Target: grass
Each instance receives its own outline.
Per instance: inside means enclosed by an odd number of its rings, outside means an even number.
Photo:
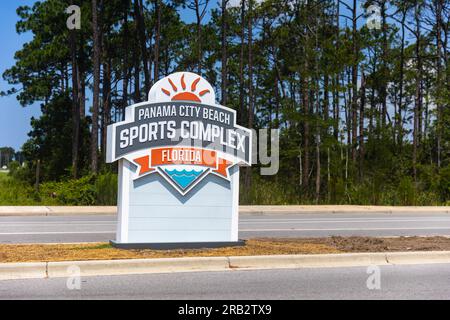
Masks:
[[[39,203],[35,198],[29,195],[35,194],[32,187],[24,183],[19,182],[8,176],[8,174],[4,172],[0,172],[0,205],[24,205],[22,206],[31,205],[38,205]]]
[[[87,206],[92,205],[115,205],[117,197],[117,175],[112,173],[104,173],[97,176],[88,175],[76,180],[67,178],[60,181],[48,181],[41,183],[39,192],[34,191],[34,186],[19,179],[20,175],[14,174],[14,179],[6,173],[0,171],[0,206],[31,205],[42,205],[46,206],[61,205]],[[446,205],[445,196],[441,202],[435,187],[419,191],[415,191],[413,182],[408,178],[404,178],[399,186],[394,186],[386,182],[385,184],[368,182],[359,185],[349,186],[348,191],[342,183],[331,189],[329,196],[325,198],[317,204],[351,205]],[[308,195],[302,192],[287,179],[264,179],[255,175],[250,191],[241,188],[240,201],[241,205],[311,205],[316,204]],[[450,190],[450,186],[446,189]],[[448,195],[450,191],[446,191]]]
[[[0,245],[0,263],[64,261],[138,259],[157,258],[194,257],[231,256],[272,255],[305,254],[325,254],[355,252],[417,251],[431,251],[450,250],[450,238],[442,237],[410,237],[388,238],[353,237],[332,237],[328,238],[292,239],[249,239],[244,247],[232,247],[212,249],[174,250],[123,250],[114,248],[105,243],[71,244],[22,244],[18,245],[10,244]]]
[[[91,175],[76,180],[72,179],[68,179],[59,182],[51,181],[45,182],[40,184],[39,192],[34,191],[34,186],[10,176],[4,172],[0,172],[0,206],[14,206],[18,205],[22,206],[43,205],[47,206],[62,205],[86,206],[91,205],[115,205],[117,197],[117,175],[108,173],[99,175],[95,177]]]

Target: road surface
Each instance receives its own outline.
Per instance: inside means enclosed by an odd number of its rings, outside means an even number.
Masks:
[[[402,265],[380,267],[379,289],[376,290],[378,281],[369,281],[372,289],[368,289],[367,282],[373,271],[368,272],[367,267],[292,269],[240,271],[208,272],[142,275],[98,277],[85,277],[81,279],[81,290],[67,290],[68,279],[49,279],[0,281],[0,299],[169,299],[210,299],[214,300],[229,299],[365,299],[450,299],[450,264],[430,264],[428,265]]]
[[[450,214],[421,214],[415,213],[407,214],[403,213],[397,214],[371,214],[367,213],[361,214],[344,214],[316,213],[318,214],[260,215],[240,215],[240,238],[245,239],[263,237],[320,237],[336,235],[345,236],[431,236],[435,235],[450,236]],[[116,216],[75,216],[7,217],[0,217],[0,243],[60,243],[83,242],[99,242],[108,241],[115,238]]]

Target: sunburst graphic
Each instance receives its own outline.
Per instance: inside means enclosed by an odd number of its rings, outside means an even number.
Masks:
[[[203,90],[196,94],[197,86],[201,79],[200,77],[193,81],[190,88],[191,92],[187,91],[186,88],[187,88],[185,80],[185,74],[181,78],[180,84],[183,91],[178,93],[178,88],[173,81],[168,77],[168,81],[171,86],[174,94],[171,100],[174,101],[187,101],[202,102],[200,98],[209,93],[210,93],[210,89]],[[161,88],[162,92],[171,98],[172,94],[168,89]]]

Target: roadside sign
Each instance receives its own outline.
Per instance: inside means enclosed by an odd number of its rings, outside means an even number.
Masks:
[[[124,121],[108,126],[107,163],[119,161],[118,211],[119,221],[115,245],[125,247],[164,247],[203,246],[207,243],[212,246],[238,243],[239,167],[251,165],[252,139],[251,131],[238,125],[236,119],[236,111],[216,103],[215,93],[213,87],[203,78],[191,72],[179,72],[162,79],[151,88],[148,101],[127,107]]]

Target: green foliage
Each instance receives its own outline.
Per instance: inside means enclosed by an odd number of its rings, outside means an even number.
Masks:
[[[110,205],[115,204],[117,200],[118,180],[117,175],[109,172],[107,172],[98,176],[94,185],[96,192],[96,205]]]
[[[14,161],[9,164],[9,174],[10,176],[14,176],[18,171],[20,168],[20,163],[16,161]]]
[[[79,247],[69,248],[69,250],[91,250],[108,249],[113,248],[111,244],[100,244],[98,245],[91,246]]]
[[[447,202],[447,204],[450,200],[450,165],[446,167],[441,169],[439,175],[439,183],[438,188],[441,199],[444,203]]]
[[[251,190],[246,190],[243,183],[241,183],[240,195],[241,201],[240,203],[244,205],[277,205],[300,204],[300,197],[296,190],[289,185],[284,184],[272,179],[265,179],[255,174],[253,181]]]
[[[330,186],[329,195],[325,195],[319,204],[360,205],[379,205],[402,206],[426,206],[445,205],[450,197],[450,170],[446,168],[441,170],[438,180],[438,186],[434,189],[427,186],[428,185],[416,186],[411,176],[401,176],[398,182],[394,180],[384,180],[376,176],[372,178],[366,178],[362,183],[350,183],[346,185],[345,181],[340,178],[331,181]],[[288,205],[315,204],[308,195],[304,193],[298,184],[288,183],[272,177],[267,178],[263,178],[258,175],[254,175],[252,188],[249,192],[243,188],[244,184],[241,181],[241,203],[248,205]]]
[[[57,96],[49,103],[41,106],[42,116],[38,119],[33,118],[31,122],[32,130],[29,134],[30,138],[22,148],[25,157],[30,164],[28,173],[32,176],[26,180],[32,180],[35,174],[33,173],[37,160],[41,160],[40,175],[40,181],[53,181],[58,180],[66,176],[70,172],[71,160],[71,152],[72,118],[70,110],[71,101],[67,92]],[[86,149],[89,144],[83,143],[79,151],[81,157],[87,153]],[[84,129],[87,123],[83,123],[81,135],[81,138],[85,138],[87,133]]]
[[[9,176],[15,180],[20,181],[29,185],[32,185],[34,182],[34,172],[33,167],[30,167],[30,163],[28,162],[21,166],[16,162],[13,162],[9,172]]]
[[[96,205],[96,191],[94,186],[95,180],[94,176],[86,176],[77,180],[70,180],[62,182],[47,182],[42,184],[40,188],[40,194],[42,194],[44,199],[55,199],[59,203],[66,205]]]
[[[412,178],[408,176],[404,176],[401,180],[399,184],[398,189],[400,204],[403,205],[407,206],[412,205],[416,205],[416,189],[414,185],[414,182]]]
[[[26,183],[17,180],[11,177],[4,173],[0,173],[0,205],[35,205],[39,199],[39,195],[35,193],[33,187],[32,187]]]
[[[183,70],[198,72],[214,86],[218,98],[222,98],[222,54],[226,52],[227,106],[237,110],[239,124],[249,127],[250,101],[255,106],[253,129],[280,128],[280,169],[276,177],[261,177],[254,168],[251,187],[241,183],[241,197],[247,204],[306,204],[310,203],[396,205],[430,205],[450,203],[450,118],[449,67],[444,52],[437,53],[437,1],[427,2],[392,1],[382,29],[369,29],[359,14],[360,9],[340,1],[240,1],[246,7],[235,6],[227,9],[225,24],[222,9],[210,2],[201,21],[185,19],[180,8],[193,11],[200,2],[176,0],[158,1],[134,1],[108,0],[98,6],[100,21],[99,29],[103,50],[100,58],[101,84],[99,130],[102,160],[106,149],[102,135],[106,130],[105,125],[122,119],[125,104],[144,101],[148,90],[142,80],[154,83],[164,75]],[[10,163],[10,176],[2,179],[0,187],[1,201],[10,203],[73,204],[114,204],[117,196],[117,178],[114,166],[109,167],[100,162],[100,175],[92,175],[89,164],[91,116],[80,116],[79,143],[72,147],[76,140],[72,107],[79,105],[94,110],[88,98],[92,90],[93,66],[92,1],[77,0],[82,12],[82,29],[70,33],[65,24],[68,15],[64,12],[72,0],[44,0],[18,8],[17,33],[29,33],[32,37],[15,55],[15,64],[3,73],[3,78],[14,88],[5,94],[17,93],[17,98],[23,106],[41,102],[42,117],[32,120],[29,140],[21,147],[27,164],[23,167]],[[422,28],[418,36],[408,26],[416,10],[430,28]],[[11,161],[14,150],[3,149],[0,166]],[[39,162],[40,193],[33,191]],[[78,171],[72,168],[72,152],[77,153]],[[448,17],[443,13],[441,31],[448,23]],[[162,23],[158,27],[157,10],[159,3]],[[352,13],[356,18],[356,30],[352,25]],[[78,83],[71,77],[76,69]],[[151,57],[145,62],[144,51]],[[341,19],[334,17],[339,9]],[[140,12],[144,21],[139,23]],[[70,180],[74,176],[83,178]]]
[[[73,179],[60,182],[46,182],[41,184],[38,192],[36,192],[33,186],[16,178],[20,176],[20,170],[16,170],[11,176],[4,173],[0,173],[0,205],[71,205],[75,206],[90,205],[115,205],[117,200],[117,174],[107,173],[96,176],[92,175],[85,176],[77,180]]]
[[[76,180],[73,179],[61,182],[48,182],[41,184],[40,193],[43,199],[50,199],[62,205],[115,205],[117,200],[117,175],[109,172],[95,176],[93,175],[88,175]]]

